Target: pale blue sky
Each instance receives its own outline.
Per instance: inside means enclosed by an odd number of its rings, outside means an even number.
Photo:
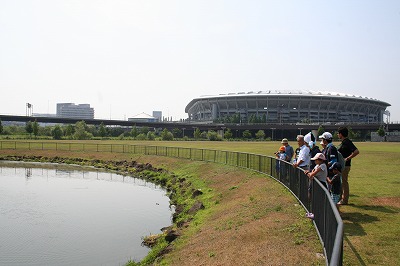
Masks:
[[[55,113],[57,102],[90,103],[95,109],[95,118],[124,119],[142,112],[151,114],[153,110],[162,110],[164,116],[171,116],[175,119],[186,118],[184,108],[194,98],[204,95],[216,95],[220,93],[282,89],[328,91],[345,93],[375,98],[390,103],[391,121],[400,121],[400,1],[377,0],[311,1],[203,1],[64,0],[0,0],[0,114],[25,114],[25,103],[33,103],[35,113]]]

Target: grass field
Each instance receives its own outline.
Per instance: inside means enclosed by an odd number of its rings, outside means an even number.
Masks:
[[[361,142],[355,143],[360,151],[360,155],[353,159],[349,180],[350,186],[350,196],[349,205],[343,206],[340,209],[345,226],[344,249],[344,265],[400,265],[400,256],[398,250],[400,243],[400,143],[379,143]],[[129,144],[201,148],[221,150],[239,151],[260,154],[272,155],[280,146],[280,142],[227,142],[189,141],[181,142],[173,141],[169,142],[153,141],[93,141],[89,143],[114,144]],[[83,143],[78,140],[73,143]],[[289,144],[297,145],[294,141]]]

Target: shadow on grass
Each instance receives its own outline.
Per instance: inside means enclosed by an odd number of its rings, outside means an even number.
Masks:
[[[398,211],[396,211],[390,208],[384,206],[368,205],[354,205],[351,207],[353,207],[368,211],[374,211],[378,212],[387,213],[396,214],[400,212]]]
[[[342,219],[344,223],[344,240],[350,248],[353,253],[358,261],[359,265],[366,265],[360,254],[352,243],[348,236],[363,236],[367,235],[367,234],[363,227],[363,224],[372,223],[381,220],[376,216],[358,212],[348,212],[346,213],[342,213]],[[374,205],[370,207],[375,207]]]
[[[362,236],[366,235],[366,233],[362,225],[363,224],[379,221],[378,217],[367,214],[356,212],[352,212],[350,213],[346,213],[342,214],[342,218],[345,225],[345,233],[346,235],[355,236]]]

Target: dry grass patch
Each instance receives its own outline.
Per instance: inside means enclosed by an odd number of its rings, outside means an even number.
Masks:
[[[178,248],[166,257],[167,264],[174,265],[284,265],[307,264],[324,264],[324,259],[318,259],[316,253],[323,252],[311,223],[302,216],[302,209],[287,191],[274,181],[264,176],[239,169],[227,167],[215,168],[209,164],[200,166],[200,175],[206,180],[207,184],[217,195],[215,199],[216,203],[210,216],[195,234],[178,245]]]

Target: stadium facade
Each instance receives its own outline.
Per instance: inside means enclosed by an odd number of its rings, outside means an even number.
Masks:
[[[226,122],[233,117],[239,117],[240,122],[250,122],[254,118],[267,123],[375,123],[379,123],[383,122],[383,115],[387,113],[386,109],[390,104],[379,100],[366,97],[333,92],[298,91],[268,90],[270,91],[246,92],[222,94],[214,96],[203,96],[194,99],[186,106],[185,111],[188,115],[189,120],[194,121],[201,121]]]

